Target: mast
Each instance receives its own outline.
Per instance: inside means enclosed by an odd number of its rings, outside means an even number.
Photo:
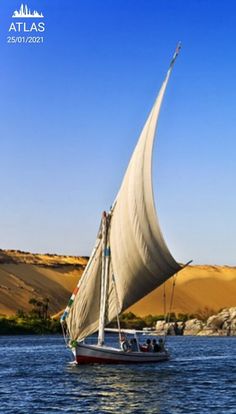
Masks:
[[[109,227],[110,221],[110,216],[103,212],[102,223],[102,241],[103,245],[102,258],[101,284],[100,305],[99,325],[98,336],[98,345],[102,346],[104,343],[105,315],[106,313],[106,305],[108,285],[109,270],[110,258],[110,248],[108,238]]]

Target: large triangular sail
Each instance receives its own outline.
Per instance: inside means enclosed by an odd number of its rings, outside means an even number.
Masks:
[[[107,287],[105,321],[107,324],[117,315],[117,300],[119,304],[119,312],[123,311],[160,285],[166,280],[181,269],[180,265],[175,261],[168,249],[163,238],[157,218],[155,208],[152,185],[152,158],[153,146],[159,114],[164,95],[171,72],[180,47],[178,46],[172,60],[165,79],[152,109],[142,131],[128,167],[120,189],[110,213],[109,224],[109,235],[110,259],[107,271]],[[97,239],[96,246],[79,284],[79,291],[74,294],[62,318],[66,320],[71,339],[79,341],[98,330],[101,302],[100,298],[103,248],[100,231]]]

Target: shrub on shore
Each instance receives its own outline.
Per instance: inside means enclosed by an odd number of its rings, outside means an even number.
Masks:
[[[27,316],[23,318],[19,318],[17,315],[13,317],[0,317],[0,334],[5,335],[33,334],[42,334],[59,333],[61,332],[60,321],[48,318],[49,319],[38,319],[32,318]]]
[[[44,297],[41,301],[35,298],[31,298],[29,302],[32,306],[32,310],[27,313],[21,309],[17,311],[15,316],[8,317],[0,316],[0,334],[14,335],[23,334],[41,334],[60,333],[61,331],[60,321],[50,318],[48,311],[49,303],[49,299]]]

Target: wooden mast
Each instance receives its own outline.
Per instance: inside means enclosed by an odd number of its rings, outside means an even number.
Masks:
[[[102,223],[102,241],[103,245],[102,258],[101,284],[100,305],[99,327],[98,334],[98,345],[102,346],[104,343],[105,315],[106,311],[106,304],[108,285],[109,270],[110,258],[110,248],[109,244],[108,235],[110,220],[110,215],[107,215],[106,212],[103,212]]]

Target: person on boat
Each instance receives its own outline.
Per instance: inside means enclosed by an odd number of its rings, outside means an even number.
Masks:
[[[129,342],[127,339],[125,334],[123,333],[122,332],[120,341],[121,347],[121,349],[125,352],[129,352],[131,350]]]
[[[147,352],[152,352],[153,350],[152,344],[151,343],[151,339],[147,339],[146,343],[147,345]]]
[[[148,338],[146,341],[146,343],[144,345],[140,346],[140,350],[143,352],[152,352],[153,350],[151,342],[152,341]]]
[[[157,343],[156,339],[153,339],[152,342],[153,352],[157,352],[161,351],[161,349],[159,343]]]
[[[131,338],[130,343],[130,350],[133,352],[137,352],[138,350],[138,346],[136,338]]]
[[[159,348],[160,348],[160,352],[162,352],[167,351],[165,349],[164,342],[162,338],[160,338],[158,342]]]

